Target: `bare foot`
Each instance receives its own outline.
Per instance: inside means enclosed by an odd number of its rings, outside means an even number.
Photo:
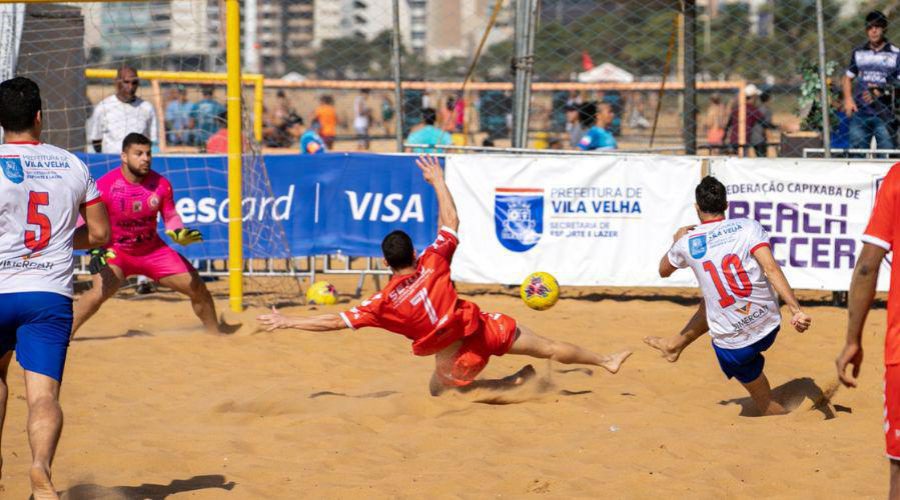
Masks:
[[[30,470],[30,475],[33,497],[36,500],[58,500],[59,498],[52,484],[49,471],[45,468],[41,466],[35,466],[33,465]]]
[[[665,359],[670,362],[676,362],[680,356],[681,350],[673,345],[669,339],[656,336],[646,336],[643,340],[646,344],[658,350]]]
[[[605,369],[614,374],[618,372],[622,364],[632,353],[631,351],[622,351],[607,356],[607,359],[600,365]]]

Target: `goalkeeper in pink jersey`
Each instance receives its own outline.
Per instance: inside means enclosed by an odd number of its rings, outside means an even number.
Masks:
[[[151,170],[151,141],[142,134],[130,133],[123,141],[120,168],[109,172],[98,180],[97,186],[109,210],[111,233],[109,250],[97,249],[91,251],[93,261],[104,260],[109,266],[92,266],[100,271],[93,276],[93,287],[76,302],[74,308],[73,335],[84,322],[97,312],[101,305],[119,289],[128,276],[143,275],[189,297],[195,313],[210,333],[224,333],[218,320],[213,300],[203,281],[191,264],[162,240],[157,231],[158,214],[162,214],[167,233],[173,241],[184,246],[202,241],[201,232],[185,228],[175,208],[172,187],[168,180]]]

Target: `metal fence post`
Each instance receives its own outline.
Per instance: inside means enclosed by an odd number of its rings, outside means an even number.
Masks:
[[[512,146],[521,148],[527,146],[528,138],[528,126],[533,64],[534,45],[537,11],[537,2],[533,0],[517,0],[516,5],[515,28],[515,49],[514,64],[515,72],[513,118]]]
[[[822,122],[824,154],[825,158],[831,158],[830,143],[830,105],[828,97],[828,90],[826,70],[826,55],[825,51],[823,9],[822,0],[816,0],[817,34],[818,44],[819,73],[821,89],[821,105],[823,120]]]
[[[394,106],[397,111],[397,121],[395,133],[398,151],[403,152],[404,109],[403,102],[403,93],[401,85],[402,72],[401,71],[401,44],[400,31],[399,0],[393,0],[393,22],[392,45],[392,69],[394,81],[394,96],[395,102]]]
[[[696,0],[685,0],[683,7],[684,35],[683,45],[684,49],[684,94],[683,125],[685,149],[686,154],[691,155],[697,154],[697,115],[696,74]]]

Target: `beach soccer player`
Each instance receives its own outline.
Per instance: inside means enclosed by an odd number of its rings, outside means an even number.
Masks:
[[[63,416],[59,401],[59,393],[72,324],[73,268],[73,251],[107,244],[110,230],[106,209],[87,167],[71,153],[40,141],[42,129],[41,97],[38,85],[26,78],[18,77],[0,83],[0,125],[3,129],[5,143],[0,146],[0,433],[3,425],[9,391],[6,380],[13,351],[24,371],[25,393],[28,409],[27,433],[32,452],[30,476],[34,499],[57,499],[51,480],[51,465],[62,430]],[[76,228],[79,213],[86,223]]]
[[[744,218],[726,219],[727,200],[725,186],[713,177],[707,175],[695,189],[696,207],[701,225],[682,227],[675,233],[673,245],[660,261],[659,275],[666,278],[680,268],[690,267],[695,274],[704,298],[701,307],[681,333],[668,338],[648,337],[643,341],[662,352],[669,361],[675,362],[684,348],[708,330],[712,338],[712,344],[722,370],[728,378],[735,378],[745,387],[763,415],[784,414],[787,410],[778,402],[773,400],[770,385],[763,371],[765,360],[762,353],[772,345],[780,329],[781,317],[778,296],[786,303],[792,313],[791,324],[799,333],[809,329],[811,318],[801,310],[793,291],[772,254],[768,234],[757,221]]]
[[[421,356],[436,355],[436,368],[430,384],[431,394],[436,395],[447,389],[462,389],[478,387],[501,388],[519,384],[535,372],[528,365],[515,375],[499,380],[474,380],[488,363],[489,357],[515,354],[554,360],[562,363],[597,365],[615,374],[631,352],[624,351],[609,355],[600,355],[575,345],[542,337],[504,314],[482,312],[477,305],[459,298],[450,277],[450,263],[458,244],[457,229],[459,224],[455,205],[437,158],[424,156],[417,161],[425,180],[434,187],[439,205],[439,230],[436,240],[418,257],[410,237],[402,231],[393,231],[384,238],[382,245],[385,262],[392,270],[392,277],[385,289],[342,314],[327,314],[305,317],[287,317],[275,311],[258,317],[259,323],[268,330],[290,328],[311,331],[327,331],[376,327],[400,334],[412,340],[412,353]]]
[[[167,179],[151,169],[152,157],[150,140],[141,134],[131,133],[123,139],[120,167],[109,172],[98,180],[97,186],[109,210],[112,229],[110,253],[103,249],[93,250],[94,258],[104,258],[108,264],[92,277],[93,285],[75,304],[73,335],[122,285],[128,276],[143,275],[189,297],[194,311],[209,333],[222,333],[226,327],[217,320],[214,301],[201,278],[191,264],[162,240],[157,231],[157,216],[161,213],[167,233],[174,242],[184,246],[202,241],[200,231],[185,228],[175,208],[172,186]]]
[[[861,343],[863,328],[875,295],[880,266],[887,253],[893,250],[894,242],[900,241],[900,165],[895,164],[884,179],[877,193],[874,208],[862,238],[863,246],[855,267],[849,290],[848,305],[848,319],[845,346],[836,360],[837,372],[842,383],[848,387],[856,387],[864,352]],[[890,461],[890,499],[900,498],[900,265],[895,255],[891,262],[890,284],[887,305],[887,328],[884,353],[884,430],[886,442],[886,454]],[[848,367],[852,367],[852,374],[845,373]]]

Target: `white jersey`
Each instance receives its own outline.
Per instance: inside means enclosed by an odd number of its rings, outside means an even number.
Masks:
[[[139,133],[144,135],[152,141],[157,143],[157,118],[155,110],[150,103],[139,98],[129,103],[122,102],[114,94],[102,100],[95,108],[89,123],[89,141],[102,141],[101,152],[117,154],[121,152],[123,139],[130,133]]]
[[[60,148],[45,144],[0,144],[0,293],[27,292],[52,292],[71,297],[73,273],[73,236],[79,216],[79,206],[101,202],[100,194],[86,166],[75,156]]]
[[[743,218],[729,220],[721,219],[698,225],[675,243],[668,253],[669,263],[678,268],[690,267],[694,271],[704,297],[710,334],[716,346],[727,349],[736,349],[750,345],[764,337],[781,324],[780,308],[777,297],[753,253],[762,246],[769,246],[769,236],[757,221]]]

